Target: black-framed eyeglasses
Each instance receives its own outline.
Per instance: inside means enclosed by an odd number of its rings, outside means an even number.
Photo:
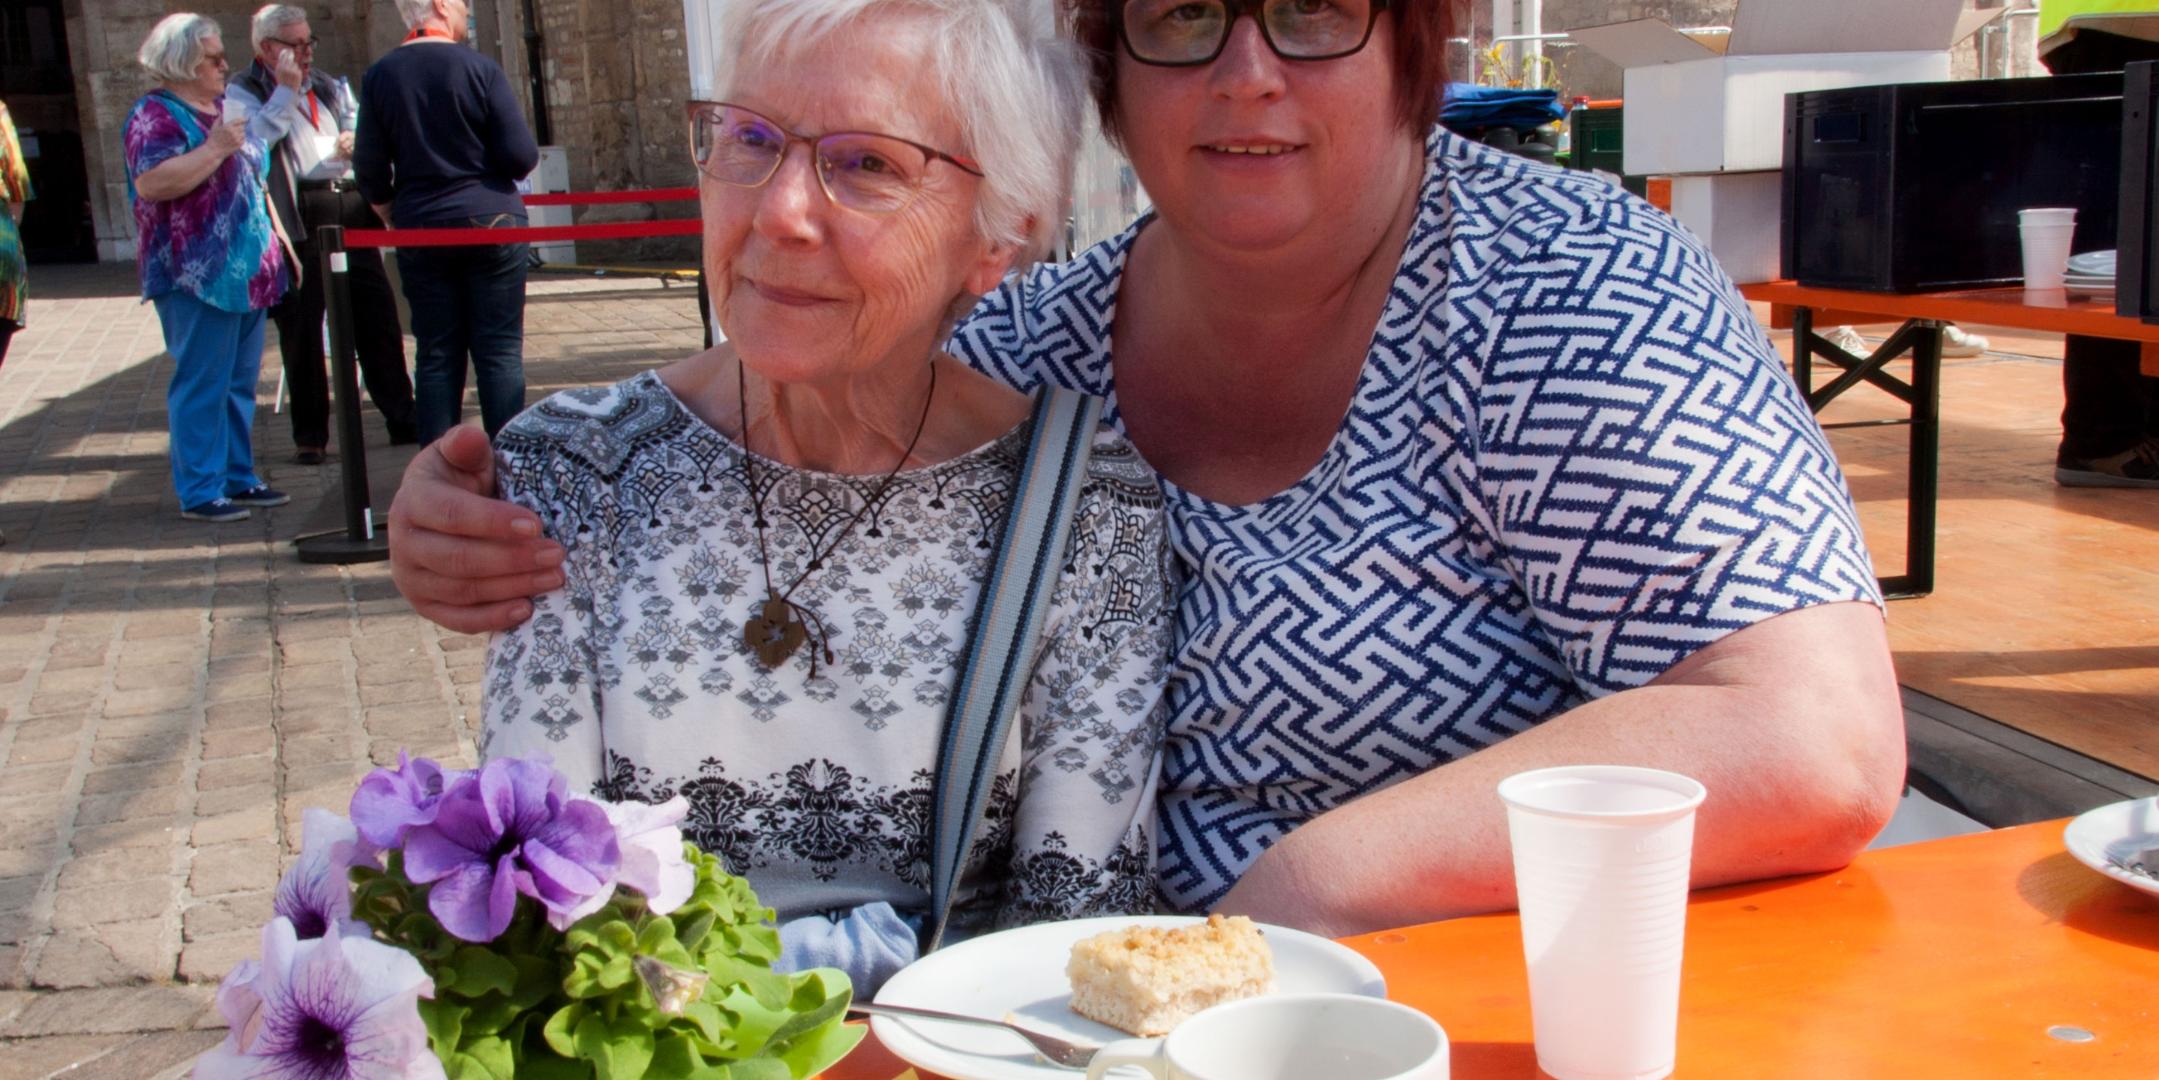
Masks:
[[[314,51],[319,44],[320,38],[311,37],[298,41],[290,41],[280,38],[272,37],[269,41],[286,46],[297,51]]]
[[[941,160],[977,177],[985,176],[978,162],[889,134],[841,131],[812,136],[793,132],[770,118],[732,103],[693,101],[688,105],[693,160],[703,173],[725,184],[752,188],[762,186],[776,174],[790,146],[799,141],[810,146],[821,186],[833,204],[872,214],[889,214],[906,208],[921,191],[932,162]]]
[[[1252,14],[1268,47],[1279,57],[1293,61],[1321,61],[1342,58],[1365,48],[1381,11],[1388,9],[1390,0],[1126,0],[1121,10],[1120,35],[1125,51],[1137,62],[1157,66],[1198,66],[1212,63],[1222,52],[1238,17]]]

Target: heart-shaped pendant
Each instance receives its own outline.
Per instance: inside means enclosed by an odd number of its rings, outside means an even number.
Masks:
[[[768,669],[778,668],[807,640],[806,628],[788,602],[777,596],[768,595],[758,614],[747,620],[743,635],[744,645],[757,655],[761,663]]]

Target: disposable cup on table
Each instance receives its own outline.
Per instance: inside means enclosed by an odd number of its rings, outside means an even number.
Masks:
[[[1540,1068],[1558,1080],[1652,1080],[1669,1075],[1675,1066],[1677,1014],[1695,811],[1707,793],[1699,782],[1673,772],[1626,766],[1566,766],[1508,776],[1497,788],[1507,810],[1530,991],[1536,1055]]]
[[[2019,211],[2019,219],[2024,285],[2027,290],[2058,290],[2064,287],[2066,265],[2070,254],[2077,211],[2073,208],[2034,208]]]

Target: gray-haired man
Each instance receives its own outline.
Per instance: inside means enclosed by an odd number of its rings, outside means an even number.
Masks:
[[[303,9],[272,3],[258,10],[250,21],[255,61],[230,79],[226,97],[247,109],[251,133],[260,133],[272,146],[268,187],[273,211],[298,254],[298,283],[270,313],[277,325],[291,403],[290,416],[298,463],[322,463],[328,440],[329,403],[321,328],[327,297],[313,230],[329,224],[361,229],[382,227],[359,193],[351,172],[354,102],[343,84],[312,67],[315,40]],[[413,390],[407,369],[395,303],[377,251],[357,248],[348,257],[353,332],[361,370],[370,397],[384,417],[392,444],[415,441]],[[289,85],[291,67],[299,71],[298,85]]]

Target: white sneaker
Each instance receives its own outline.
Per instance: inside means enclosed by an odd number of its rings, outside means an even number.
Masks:
[[[1990,344],[1986,337],[1968,333],[1955,324],[1951,324],[1944,327],[1941,354],[1945,357],[1971,357],[1978,356],[1988,351]]]
[[[1854,328],[1848,325],[1840,325],[1823,335],[1831,344],[1855,357],[1865,359],[1873,349],[1858,333]]]

